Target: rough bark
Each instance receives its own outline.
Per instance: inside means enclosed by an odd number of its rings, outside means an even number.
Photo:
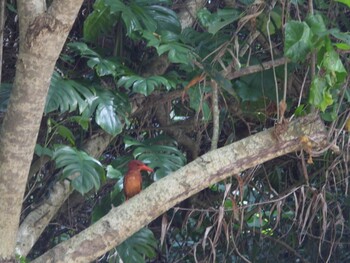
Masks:
[[[56,62],[81,5],[84,0],[54,0],[47,12],[44,0],[17,0],[18,7],[20,35],[20,45],[16,68],[16,76],[7,111],[0,132],[0,195],[1,201],[0,216],[0,258],[6,259],[13,258],[15,247],[21,207],[29,170],[39,129],[51,76]]]
[[[191,1],[186,1],[183,3],[181,3],[181,9],[179,13],[178,14],[179,19],[181,23],[182,29],[184,29],[188,27],[191,27],[196,20],[197,15],[197,11],[204,6],[207,1],[203,0],[197,1],[199,0],[189,0]]]
[[[323,147],[326,139],[326,132],[323,122],[316,116],[310,115],[290,123],[285,133],[277,134],[274,128],[261,132],[222,148],[209,152],[170,175],[156,182],[139,194],[120,206],[113,209],[96,223],[77,235],[53,248],[32,262],[89,262],[97,258],[121,243],[128,237],[178,203],[211,185],[235,174],[239,174],[245,170],[267,161],[286,154],[303,149],[303,145],[300,141],[301,136],[307,136],[315,148]]]
[[[0,5],[0,84],[1,82],[2,77],[2,73],[3,49],[3,39],[4,35],[5,21],[5,8],[6,0],[1,0]]]

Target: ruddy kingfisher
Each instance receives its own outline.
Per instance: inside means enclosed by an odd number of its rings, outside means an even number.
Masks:
[[[142,162],[138,160],[133,160],[129,162],[128,166],[128,170],[124,177],[123,183],[124,193],[126,200],[134,196],[140,192],[142,188],[142,180],[141,171],[153,172],[153,169],[149,167]]]

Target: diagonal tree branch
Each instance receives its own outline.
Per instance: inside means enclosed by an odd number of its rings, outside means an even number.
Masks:
[[[96,223],[69,240],[58,245],[33,261],[31,262],[88,262],[97,258],[123,242],[127,238],[144,226],[178,203],[213,184],[235,174],[239,174],[245,170],[267,161],[286,154],[303,149],[300,139],[301,136],[306,136],[314,143],[314,147],[323,146],[326,139],[326,131],[323,123],[318,116],[310,115],[290,123],[286,132],[276,139],[274,128],[263,131],[227,146],[210,152],[192,162],[170,175],[154,183],[138,195],[120,206],[113,209]]]

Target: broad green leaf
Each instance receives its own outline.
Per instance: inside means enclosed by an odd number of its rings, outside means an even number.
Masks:
[[[121,17],[124,22],[125,26],[127,30],[127,35],[132,37],[134,32],[138,31],[142,32],[147,31],[152,34],[153,33],[159,34],[162,32],[171,32],[173,36],[177,35],[181,33],[181,25],[175,12],[169,8],[164,6],[155,5],[150,1],[131,1],[125,4],[121,1],[117,0],[105,0],[106,5],[109,7],[112,13],[121,13]],[[153,46],[153,43],[148,45]]]
[[[129,136],[125,136],[123,142],[124,140],[125,149],[126,149],[133,146],[139,146],[143,145],[143,143]]]
[[[118,20],[118,15],[120,14],[111,13],[110,8],[105,5],[105,0],[97,0],[93,6],[94,10],[84,21],[83,33],[84,39],[90,42],[97,42],[99,35],[105,35],[109,33],[113,30],[113,27]]]
[[[309,103],[320,109],[323,113],[327,107],[333,103],[333,100],[331,94],[330,94],[326,79],[321,77],[316,77],[312,82],[310,89],[309,99]]]
[[[324,36],[324,35],[328,34],[328,32],[326,26],[322,17],[320,14],[315,14],[317,15],[311,15],[307,17],[306,21],[310,28],[313,34],[320,36]]]
[[[117,13],[117,14],[121,13],[121,17],[124,23],[127,30],[127,34],[128,36],[132,36],[133,32],[136,31],[144,29],[138,19],[137,15],[133,12],[130,6],[125,5],[122,1],[116,0],[104,0],[106,5],[110,8],[112,14]]]
[[[162,55],[163,53],[168,52],[168,57],[170,61],[170,62],[175,63],[189,64],[191,61],[192,56],[192,52],[191,48],[183,44],[176,42],[173,42],[161,45],[157,48],[158,55]]]
[[[148,228],[143,228],[130,237],[117,247],[118,255],[124,263],[141,263],[146,262],[144,257],[151,259],[156,256],[156,252],[157,242],[152,232]]]
[[[87,44],[82,42],[72,42],[67,44],[68,47],[76,51],[81,55],[87,57],[99,57],[99,54],[94,51],[90,48],[89,48]]]
[[[109,75],[116,76],[116,73],[117,69],[116,64],[111,61],[103,59],[101,59],[97,57],[96,57],[88,60],[87,64],[90,68],[95,69],[98,76],[100,76],[100,77]]]
[[[277,7],[275,7],[270,13],[269,33],[270,33],[271,37],[273,35],[280,30],[282,25],[281,16],[281,8]],[[266,35],[268,35],[267,28],[267,24],[269,20],[269,16],[265,15],[259,15],[257,19],[258,21],[258,26],[257,24],[258,29]]]
[[[140,76],[134,75],[131,76],[124,76],[119,79],[117,83],[118,87],[122,86],[129,89],[130,89],[131,87],[134,92],[142,94],[146,96],[150,95],[155,89],[162,86],[166,87],[167,91],[174,87],[174,83],[170,82],[165,78],[161,76],[152,76],[145,78]]]
[[[56,130],[57,134],[58,134],[68,141],[69,141],[70,144],[74,146],[75,144],[75,138],[71,130],[66,127],[62,125],[58,125],[56,128]]]
[[[106,90],[102,92],[102,90],[97,92],[98,98],[96,101],[97,104],[96,113],[95,119],[97,124],[104,130],[108,133],[114,136],[120,133],[121,133],[122,129],[123,129],[124,125],[121,121],[118,115],[116,114],[114,102],[114,97],[112,93]]]
[[[54,72],[51,79],[51,83],[47,98],[46,99],[45,114],[59,109],[61,113],[66,112],[70,112],[75,111],[78,107],[81,114],[88,106],[91,103],[96,99],[95,95],[92,90],[75,81],[67,79],[62,78],[57,72]]]
[[[172,32],[172,34],[180,35],[181,31],[181,25],[177,15],[174,11],[166,7],[157,5],[151,5],[153,6],[145,7],[145,11],[157,22],[157,33],[166,32]]]
[[[134,158],[142,161],[146,163],[153,168],[157,168],[154,174],[154,180],[157,180],[163,177],[185,165],[186,159],[182,152],[176,147],[175,142],[171,139],[165,136],[160,136],[150,139],[140,142],[130,137],[125,137],[124,142],[127,148],[132,148]]]
[[[198,11],[197,15],[200,22],[204,27],[208,28],[208,32],[214,35],[215,34],[221,29],[231,23],[237,20],[241,17],[241,12],[235,9],[220,9],[215,13],[211,13],[205,8],[204,8],[199,11]]]
[[[304,61],[311,49],[312,33],[308,25],[304,22],[291,21],[286,24],[285,31],[285,49],[284,47],[285,55],[288,57],[294,62],[299,61]]]
[[[349,45],[345,43],[335,43],[335,45],[338,49],[347,51],[350,50],[350,45]]]
[[[276,95],[275,84],[273,78],[273,74],[272,70],[268,70],[258,73],[257,73],[242,77],[234,82],[236,91],[240,98],[244,101],[257,101],[262,98],[266,97],[273,101],[276,100]]]
[[[237,95],[235,91],[232,86],[232,83],[228,80],[222,76],[222,74],[215,70],[209,75],[218,83],[219,88],[222,88],[231,95],[236,98],[237,98]]]
[[[99,201],[93,208],[93,210],[91,216],[91,222],[94,223],[104,216],[111,210],[112,206],[112,201],[110,195],[105,195],[107,196],[102,197]]]
[[[143,38],[147,40],[147,46],[149,47],[153,47],[157,48],[161,43],[161,36],[158,35],[153,32],[150,32],[146,30],[143,30],[142,33]]]
[[[296,108],[294,112],[295,116],[298,117],[304,116],[306,115],[306,111],[305,110],[306,106],[303,104],[302,104]]]
[[[107,178],[114,179],[119,179],[123,176],[121,172],[113,167],[112,165],[108,165],[107,168]]]
[[[345,44],[350,45],[350,32],[339,32],[339,29],[335,29],[337,30],[332,30],[331,33],[334,37],[344,42]]]
[[[204,99],[204,92],[209,92],[210,88],[209,87],[205,89],[200,87],[198,84],[197,86],[193,87],[188,90],[188,94],[190,99],[190,107],[197,112],[201,112],[202,113],[202,117],[204,121],[209,121],[211,117],[211,112],[208,104]]]
[[[89,117],[79,116],[71,116],[70,118],[69,116],[67,120],[70,121],[75,122],[80,125],[83,129],[84,130],[86,131],[88,128],[90,123],[90,119]]]
[[[104,103],[102,102],[99,104],[96,110],[96,123],[104,130],[110,134],[114,136],[118,134],[122,131],[123,125],[115,112],[114,107],[112,102],[105,101]]]
[[[337,103],[333,103],[331,107],[328,107],[326,111],[320,114],[321,118],[326,121],[330,122],[336,120],[338,117],[338,110],[339,104]]]
[[[157,28],[157,22],[152,15],[148,11],[147,13],[147,8],[143,6],[135,4],[131,2],[130,7],[131,10],[130,10],[133,17],[130,19],[134,19],[138,21],[140,25],[141,26],[133,31],[145,29],[149,31],[150,32],[155,32]],[[123,15],[125,14],[124,12]]]
[[[111,75],[115,77],[119,75],[120,74],[124,73],[124,66],[116,59],[111,58],[107,59],[103,58],[96,52],[89,48],[85,43],[78,42],[74,42],[67,45],[69,46],[69,47],[78,52],[81,56],[89,58],[88,59],[87,64],[90,68],[95,70],[98,76],[102,77],[103,76]]]
[[[93,188],[97,190],[100,186],[100,177],[104,177],[104,171],[100,162],[95,159],[84,152],[68,146],[61,146],[56,149],[53,154],[53,159],[55,160],[57,168],[62,168],[63,178],[67,178],[72,176],[76,176],[72,181],[72,187],[81,193],[81,194],[85,194]]]
[[[36,144],[34,152],[36,152],[34,153],[40,157],[44,155],[46,155],[50,157],[52,157],[53,153],[54,152],[50,149],[46,147],[41,146],[40,144]]]
[[[346,5],[350,8],[350,0],[335,0],[338,2],[342,3]]]
[[[347,74],[347,72],[342,62],[339,57],[338,53],[336,52],[332,49],[324,54],[324,57],[322,62],[322,66],[331,74],[335,74],[337,78],[336,81],[336,82],[340,83],[343,82]]]

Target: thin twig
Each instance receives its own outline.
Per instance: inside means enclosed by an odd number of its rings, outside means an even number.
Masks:
[[[211,143],[211,150],[213,150],[217,149],[219,136],[219,117],[220,111],[219,113],[218,98],[218,86],[215,80],[211,80],[212,93],[213,97],[213,104],[212,108],[213,118],[213,133]]]

